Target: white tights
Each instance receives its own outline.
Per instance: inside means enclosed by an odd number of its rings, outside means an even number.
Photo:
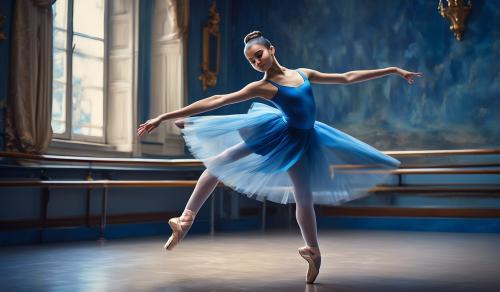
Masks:
[[[309,179],[299,174],[302,173],[308,173],[309,167],[308,162],[304,159],[302,159],[289,169],[288,173],[294,185],[294,196],[296,203],[296,219],[299,225],[305,244],[311,247],[318,247],[316,219]],[[183,215],[191,212],[197,214],[206,200],[212,193],[218,183],[218,179],[206,169],[201,175],[186,205]],[[252,153],[250,149],[245,146],[243,141],[241,143],[227,149],[216,157],[214,159],[225,161],[234,161]],[[308,169],[300,169],[304,167]]]

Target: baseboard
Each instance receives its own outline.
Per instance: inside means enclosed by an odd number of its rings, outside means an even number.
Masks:
[[[442,232],[496,233],[500,233],[500,218],[451,218],[387,217],[369,217],[365,216],[355,217],[337,217],[318,217],[318,229],[377,230],[423,231]],[[0,232],[0,246],[47,243],[92,240],[99,240],[100,234],[98,227],[55,227],[43,229],[35,228]],[[105,231],[105,239],[113,239],[164,235],[167,239],[171,231],[165,220],[157,222],[149,222],[118,224],[107,224]],[[252,230],[257,230],[261,228],[260,217],[234,219],[216,221],[216,232],[228,232]],[[190,230],[190,234],[210,234],[210,220],[199,218]]]
[[[100,231],[98,227],[56,227],[58,228],[34,229],[26,229],[0,232],[0,246],[12,245],[33,244],[59,242],[98,240],[100,239]],[[113,239],[165,235],[167,238],[171,233],[170,227],[163,221],[161,222],[133,223],[121,224],[110,224],[106,226],[104,238],[108,240]],[[210,233],[210,225],[208,220],[197,220],[190,230],[190,234],[205,233]]]

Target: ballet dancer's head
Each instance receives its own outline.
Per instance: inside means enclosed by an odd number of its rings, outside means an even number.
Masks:
[[[244,51],[245,56],[255,70],[262,72],[266,72],[276,61],[275,54],[275,49],[269,40],[262,36],[262,33],[259,31],[253,31],[247,35],[244,39],[245,46]]]

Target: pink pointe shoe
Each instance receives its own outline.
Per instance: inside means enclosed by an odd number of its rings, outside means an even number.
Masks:
[[[192,212],[185,215],[179,216],[181,217],[176,217],[169,219],[168,223],[172,230],[172,234],[164,245],[164,249],[171,250],[184,238],[194,221],[195,216]]]
[[[321,256],[320,251],[318,247],[312,247],[306,246],[298,249],[299,254],[308,262],[309,266],[307,271],[306,282],[310,284],[314,282],[316,278],[319,273],[319,271],[321,263]]]

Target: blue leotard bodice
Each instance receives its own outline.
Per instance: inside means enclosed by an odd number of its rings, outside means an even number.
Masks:
[[[301,85],[293,87],[294,86],[284,86],[270,80],[265,80],[277,87],[278,91],[271,100],[274,105],[284,113],[284,118],[291,127],[303,129],[309,129],[313,128],[316,117],[316,108],[312,88],[310,82],[303,72],[296,70],[302,77],[304,81]]]

